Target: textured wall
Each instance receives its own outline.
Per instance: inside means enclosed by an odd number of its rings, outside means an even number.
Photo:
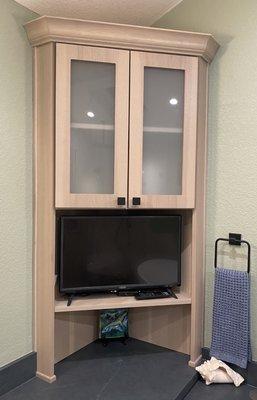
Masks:
[[[1,0],[0,23],[0,139],[1,143],[0,150],[0,261],[1,276],[0,281],[0,366],[5,364],[31,351],[32,347],[32,53],[23,28],[23,23],[37,16],[11,0]]]
[[[253,249],[252,260],[252,336],[254,360],[257,360],[257,197],[257,51],[256,43],[257,27],[257,0],[185,0],[155,25],[170,28],[210,32],[214,34],[222,46],[210,69],[209,149],[208,158],[207,229],[206,264],[206,307],[205,324],[206,328],[205,345],[210,345],[211,316],[213,281],[213,243],[217,236],[226,235],[230,231],[242,232],[245,238],[251,241]],[[1,140],[0,157],[0,265],[1,276],[0,285],[1,298],[0,305],[0,366],[5,364],[31,351],[32,345],[32,174],[32,83],[31,50],[22,26],[27,21],[37,16],[10,0],[2,0],[0,18],[0,52],[1,56],[0,69],[0,136]],[[229,252],[226,263],[233,265],[235,257],[237,264],[246,261],[233,252]]]
[[[154,25],[161,27],[212,33],[222,46],[210,68],[208,172],[207,215],[206,274],[205,346],[210,346],[213,281],[213,247],[215,239],[219,236],[227,236],[228,232],[235,232],[242,233],[245,239],[250,241],[252,245],[252,271],[251,275],[252,283],[252,334],[253,358],[257,361],[257,177],[257,47],[256,43],[257,31],[257,0],[185,0]],[[235,265],[240,266],[245,260],[240,249],[228,251],[228,248],[224,248],[225,264],[231,266]]]

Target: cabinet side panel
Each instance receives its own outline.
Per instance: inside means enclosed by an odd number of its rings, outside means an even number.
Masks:
[[[196,173],[196,202],[192,217],[192,305],[191,328],[191,363],[193,367],[200,357],[203,344],[203,330],[204,308],[204,288],[205,284],[204,280],[205,258],[205,204],[206,182],[206,168],[207,136],[207,112],[208,66],[206,62],[199,58],[198,104],[198,109],[197,116],[198,120],[197,127],[197,164]]]
[[[86,346],[98,338],[98,329],[99,311],[83,311],[81,312],[59,313],[55,314],[55,361],[56,363],[77,351]]]
[[[182,219],[183,223],[182,228],[182,238],[181,261],[181,283],[180,292],[186,294],[191,297],[191,263],[192,259],[191,254],[191,249],[192,227],[192,210],[183,210],[181,213],[183,218]]]
[[[129,333],[131,337],[173,350],[187,354],[190,352],[190,305],[177,305],[179,306],[165,307],[154,307],[133,309],[129,310]]]
[[[55,248],[55,221],[54,198],[54,126],[55,120],[54,113],[55,109],[54,105],[55,69],[55,46],[52,42],[35,49],[34,60],[35,86],[35,126],[35,169],[34,173],[35,183],[35,198],[34,217],[35,221],[34,244],[35,282],[34,281],[35,299],[35,343],[37,354],[37,370],[38,376],[42,377],[50,382],[55,379],[54,372],[54,294]]]

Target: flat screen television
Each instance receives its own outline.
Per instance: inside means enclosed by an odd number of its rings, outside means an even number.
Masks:
[[[181,279],[181,216],[127,216],[62,216],[60,221],[59,260],[59,287],[61,293],[74,294],[94,292],[108,292],[135,289],[171,287],[180,285]]]

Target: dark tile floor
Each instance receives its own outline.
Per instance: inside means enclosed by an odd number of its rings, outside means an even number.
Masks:
[[[182,400],[197,378],[195,371],[187,366],[188,356],[140,341],[129,339],[126,346],[118,342],[114,342],[105,347],[100,343],[93,343],[56,365],[57,381],[51,385],[35,378],[1,397],[0,400],[136,400]],[[207,386],[203,383],[198,381],[184,400],[257,400],[257,389],[246,385],[236,388],[232,385],[213,385]]]
[[[234,385],[228,384],[214,384],[207,386],[203,383],[199,381],[197,383],[186,397],[185,400],[235,400],[257,400],[257,389],[247,385],[243,385],[237,389]]]
[[[192,387],[193,383],[198,379],[195,371],[187,365],[188,356],[140,341],[129,339],[126,346],[119,342],[111,342],[106,348],[100,343],[93,343],[59,363],[56,368],[57,381],[52,384],[48,384],[35,378],[1,397],[1,400],[101,400],[178,400],[183,399],[182,390],[187,393],[188,386]]]

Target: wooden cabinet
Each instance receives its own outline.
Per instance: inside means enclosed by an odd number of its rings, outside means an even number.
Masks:
[[[117,307],[130,308],[130,333],[132,337],[185,353],[190,355],[189,365],[195,366],[200,362],[203,343],[205,218],[205,184],[206,170],[208,65],[212,60],[219,46],[211,35],[179,31],[50,17],[41,17],[26,24],[28,37],[34,49],[34,138],[35,153],[34,162],[34,298],[35,350],[37,354],[37,376],[49,382],[55,381],[54,366],[56,362],[83,347],[97,338],[98,309]],[[55,232],[57,212],[56,208],[107,209],[125,208],[164,209],[166,214],[182,214],[181,285],[178,289],[178,300],[137,302],[127,298],[96,297],[78,300],[71,309],[59,299],[55,282],[56,238]]]
[[[56,48],[56,188],[55,195],[57,208],[194,208],[195,196],[195,178],[196,156],[198,60],[196,57],[91,47],[57,43]]]

